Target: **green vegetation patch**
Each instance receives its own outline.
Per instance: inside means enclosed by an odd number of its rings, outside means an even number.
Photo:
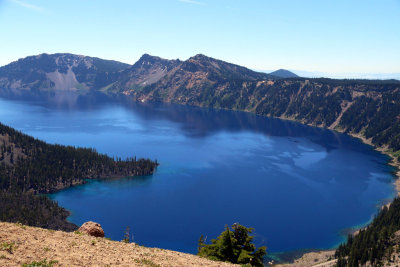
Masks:
[[[4,242],[0,244],[0,250],[7,251],[8,253],[12,254],[15,248],[15,243],[13,242]]]
[[[210,244],[206,244],[203,235],[199,238],[198,255],[213,260],[222,261],[226,261],[237,264],[249,264],[252,266],[263,266],[263,258],[266,254],[266,247],[264,246],[257,249],[253,243],[252,245],[253,236],[250,236],[254,229],[252,228],[248,228],[236,223],[232,225],[231,230],[227,225],[225,229],[217,239],[212,239]]]
[[[399,249],[398,245],[400,240],[400,234],[395,232],[400,231],[400,198],[396,198],[391,204],[389,208],[385,206],[378,214],[367,228],[361,229],[357,235],[349,235],[346,243],[339,246],[335,253],[335,258],[338,258],[337,265],[339,267],[350,267],[363,266],[368,262],[373,266],[382,266],[385,259],[389,261],[396,247]]]
[[[30,263],[26,263],[21,266],[23,267],[52,267],[59,262],[55,260],[46,261],[48,260],[45,259],[41,261],[34,261]]]

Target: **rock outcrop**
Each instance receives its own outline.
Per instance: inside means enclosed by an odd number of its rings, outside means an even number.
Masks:
[[[85,222],[78,230],[80,232],[85,233],[91,236],[98,237],[104,237],[104,231],[99,223],[98,223],[90,221],[89,222]]]

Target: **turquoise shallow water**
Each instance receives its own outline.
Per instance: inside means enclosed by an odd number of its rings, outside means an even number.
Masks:
[[[96,148],[100,152],[122,157],[134,156],[156,158],[161,164],[153,176],[101,181],[95,181],[59,192],[50,196],[72,212],[69,220],[77,224],[90,220],[99,222],[103,227],[107,236],[117,240],[122,239],[126,227],[130,226],[134,241],[144,245],[195,253],[198,239],[201,234],[207,235],[208,240],[215,237],[224,229],[224,225],[236,222],[255,228],[255,241],[257,245],[267,245],[269,252],[286,251],[310,248],[331,248],[344,240],[342,233],[349,228],[367,223],[377,211],[378,206],[394,197],[391,170],[387,165],[388,158],[357,140],[331,131],[305,126],[297,123],[261,117],[241,112],[214,110],[163,104],[126,104],[74,98],[69,102],[47,104],[0,100],[0,121],[48,142]]]

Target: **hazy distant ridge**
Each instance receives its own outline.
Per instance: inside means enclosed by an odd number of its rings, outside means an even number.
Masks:
[[[279,69],[279,70],[269,73],[271,75],[276,76],[282,78],[294,78],[299,77],[299,76],[292,72],[284,69]]]

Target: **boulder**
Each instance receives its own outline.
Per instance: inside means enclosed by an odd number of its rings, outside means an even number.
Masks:
[[[95,222],[89,221],[90,222],[86,222],[77,230],[80,232],[85,233],[91,236],[98,237],[104,237],[104,230],[102,229],[100,224]]]

